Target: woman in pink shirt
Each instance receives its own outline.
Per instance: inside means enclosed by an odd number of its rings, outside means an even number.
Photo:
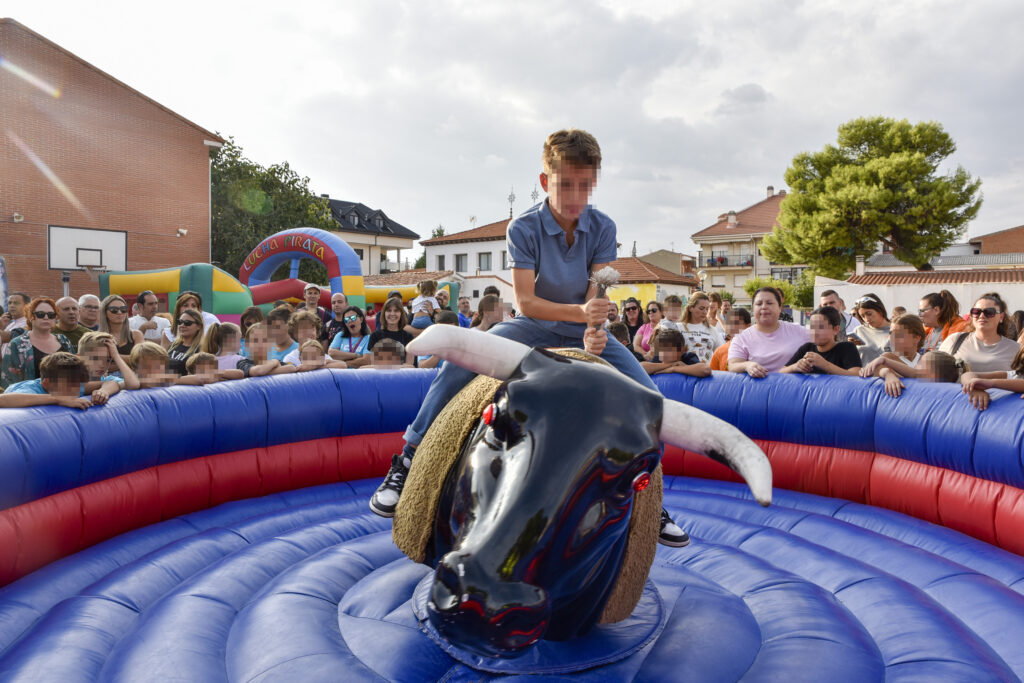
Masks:
[[[663,317],[663,307],[661,303],[657,301],[650,301],[646,307],[647,322],[638,329],[633,341],[633,348],[636,352],[642,354],[648,361],[652,358],[654,353],[650,343],[650,341],[655,329],[661,321]]]
[[[745,330],[733,339],[729,352],[728,369],[732,372],[744,372],[753,377],[760,378],[771,372],[778,372],[801,346],[808,340],[807,331],[798,324],[779,320],[782,307],[782,297],[776,289],[764,286],[755,292],[753,303],[754,325]]]

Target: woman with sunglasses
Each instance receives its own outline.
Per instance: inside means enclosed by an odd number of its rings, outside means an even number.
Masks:
[[[358,367],[369,364],[371,360],[368,343],[370,338],[370,332],[363,312],[358,307],[348,306],[340,316],[344,326],[335,336],[328,350],[328,354],[332,359],[345,361],[349,367]]]
[[[924,343],[924,352],[936,350],[950,335],[968,330],[968,322],[959,315],[959,304],[955,297],[947,289],[939,292],[927,294],[920,300],[918,314],[925,326],[926,336]]]
[[[645,323],[638,329],[633,339],[633,350],[645,357],[648,361],[653,358],[654,352],[650,342],[655,329],[664,317],[663,308],[662,303],[655,301],[650,301],[646,307]]]
[[[167,351],[169,358],[168,367],[170,371],[179,375],[187,375],[186,363],[189,357],[200,351],[200,347],[203,336],[203,318],[200,312],[191,308],[186,308],[181,311],[174,323],[177,330],[177,336]]]
[[[195,310],[201,315],[204,329],[219,321],[217,317],[202,310],[202,297],[196,292],[190,290],[179,293],[175,302],[174,313],[171,319],[171,326],[164,331],[164,336],[161,340],[164,348],[168,348],[178,336],[178,332],[176,328],[176,322],[183,310]]]
[[[632,296],[622,303],[622,313],[621,320],[626,326],[630,346],[635,337],[636,333],[644,323],[644,319],[641,302]]]
[[[127,363],[132,349],[135,345],[144,342],[144,334],[137,330],[132,330],[129,321],[129,307],[124,299],[117,294],[108,295],[100,304],[99,331],[111,334],[115,339],[118,352]]]
[[[1005,372],[1010,370],[1020,344],[1004,336],[1007,323],[1006,305],[998,293],[988,293],[981,296],[970,311],[973,330],[950,335],[942,344],[940,350],[951,354],[957,359],[965,361],[973,373]]]
[[[46,356],[59,351],[74,353],[74,348],[68,339],[62,334],[54,334],[53,330],[57,316],[57,308],[54,300],[47,297],[37,297],[31,301],[25,309],[26,331],[18,336],[14,337],[7,346],[0,361],[0,388],[5,389],[12,384],[41,377],[39,368],[42,361]]]

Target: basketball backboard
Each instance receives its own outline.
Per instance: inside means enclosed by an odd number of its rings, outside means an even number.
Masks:
[[[48,268],[52,270],[93,270],[122,271],[127,270],[126,231],[87,229],[48,225]]]

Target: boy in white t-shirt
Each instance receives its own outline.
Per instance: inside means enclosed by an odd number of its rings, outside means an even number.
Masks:
[[[675,295],[670,295],[665,298],[662,304],[664,312],[664,316],[658,325],[659,329],[675,330],[676,331],[683,332],[682,311],[682,302],[681,298]]]

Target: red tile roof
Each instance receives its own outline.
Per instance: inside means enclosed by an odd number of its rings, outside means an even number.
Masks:
[[[363,276],[365,286],[396,287],[415,285],[424,280],[435,280],[439,281],[446,280],[452,275],[452,271],[427,271],[423,269],[416,269],[387,274]]]
[[[846,281],[852,284],[861,285],[941,284],[976,283],[1024,283],[1024,268],[960,270],[894,272],[878,272],[852,276]]]
[[[609,264],[620,273],[619,283],[624,284],[656,283],[675,284],[697,287],[699,283],[695,278],[677,274],[646,262],[636,257],[622,257]]]
[[[505,219],[500,221],[476,228],[438,237],[420,241],[420,245],[435,245],[453,243],[488,241],[500,238],[504,240],[511,219]]]
[[[736,213],[737,224],[729,228],[727,214],[723,214],[716,223],[692,235],[693,239],[704,237],[712,237],[736,234],[744,235],[751,234],[765,234],[771,232],[775,224],[779,211],[779,204],[786,195],[784,191],[768,197],[749,207]]]

